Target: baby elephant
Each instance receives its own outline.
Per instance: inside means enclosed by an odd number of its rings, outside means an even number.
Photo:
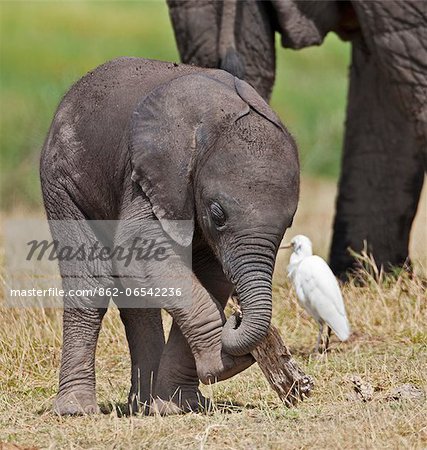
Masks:
[[[124,225],[114,233],[114,244],[122,244],[131,235],[157,234],[155,230],[144,229],[146,223],[157,223],[172,243],[167,251],[177,255],[182,248],[192,249],[190,306],[168,308],[174,322],[165,344],[160,308],[122,308],[126,286],[138,286],[138,277],[120,278],[111,269],[111,276],[95,277],[93,262],[83,261],[81,271],[92,288],[113,287],[122,294],[113,298],[119,308],[130,349],[132,370],[129,403],[134,412],[141,404],[159,408],[164,414],[207,407],[198,389],[199,381],[210,383],[228,378],[248,367],[254,361],[250,353],[265,336],[271,321],[272,303],[272,275],[277,251],[285,231],[290,226],[297,206],[299,186],[299,165],[295,143],[276,115],[250,85],[224,71],[136,58],[119,58],[102,65],[79,80],[65,96],[57,110],[42,152],[40,173],[45,207],[50,221],[118,220]],[[64,299],[63,346],[58,393],[53,407],[58,414],[94,413],[98,410],[95,392],[95,347],[110,295],[70,297]],[[133,271],[141,274],[140,283],[156,285],[164,273],[157,273],[155,264],[141,260]],[[232,291],[238,295],[242,311],[242,321],[226,320],[223,310]],[[59,262],[65,290],[70,284],[63,262]],[[178,220],[186,220],[190,230],[182,234]],[[82,237],[70,235],[69,239],[81,242]],[[60,233],[51,227],[54,237]]]

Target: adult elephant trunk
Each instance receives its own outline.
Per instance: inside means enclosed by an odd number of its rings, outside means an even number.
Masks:
[[[231,275],[229,277],[234,284],[241,308],[242,315],[240,319],[233,315],[227,320],[222,332],[222,344],[224,352],[236,356],[240,356],[250,353],[266,335],[270,325],[272,313],[272,277],[276,250],[272,241],[268,239],[262,239],[257,242],[241,246],[241,251],[233,252],[235,262],[230,264]]]

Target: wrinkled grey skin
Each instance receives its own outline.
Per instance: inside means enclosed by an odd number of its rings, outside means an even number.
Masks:
[[[408,246],[411,227],[416,211],[423,182],[427,158],[427,2],[410,0],[358,1],[333,1],[287,0],[227,2],[208,0],[168,0],[177,43],[183,62],[210,67],[221,67],[234,73],[236,65],[222,59],[219,49],[227,48],[230,55],[234,50],[240,73],[266,100],[270,97],[275,75],[274,30],[281,32],[282,46],[297,49],[313,45],[320,45],[328,32],[335,31],[341,38],[352,41],[352,55],[343,158],[330,259],[334,272],[342,275],[355,264],[347,249],[361,250],[366,239],[378,265],[385,267],[408,265]],[[230,21],[235,24],[234,38],[224,45],[221,32],[229,36]],[[235,18],[227,17],[224,12],[235,12],[229,3],[236,3]]]
[[[138,402],[149,404],[152,397],[173,401],[168,404],[157,403],[163,413],[175,413],[179,408],[195,410],[205,402],[198,390],[199,378],[204,384],[226,379],[253,364],[253,358],[249,353],[266,334],[271,318],[271,288],[273,267],[280,242],[296,211],[299,185],[299,165],[294,141],[264,100],[246,83],[223,71],[134,58],[121,58],[102,65],[76,83],[66,95],[58,108],[41,156],[41,179],[45,206],[49,219],[84,219],[138,221],[144,219],[159,220],[164,229],[178,246],[192,245],[192,307],[170,310],[174,320],[169,339],[165,345],[160,309],[128,309],[119,307],[129,344],[132,363],[132,384],[129,400],[134,411]],[[65,303],[63,347],[59,388],[54,408],[60,415],[97,412],[94,368],[96,343],[106,308],[93,309],[90,299],[77,299],[87,303],[87,308],[67,308],[74,300],[69,298]],[[240,298],[243,316],[237,329],[231,321],[226,322],[223,309],[233,289]],[[181,236],[168,219],[193,220],[193,237]],[[133,279],[112,279],[102,280],[103,286],[135,287]],[[114,244],[124,244],[133,231],[119,229]],[[147,269],[142,260],[136,273],[148,273],[153,282],[158,274]],[[212,210],[214,201],[224,211],[225,219],[221,222]],[[101,281],[90,276],[94,268],[84,267],[93,288]]]

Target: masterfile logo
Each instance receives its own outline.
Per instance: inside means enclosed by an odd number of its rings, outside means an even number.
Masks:
[[[119,307],[136,308],[185,308],[191,305],[192,269],[192,248],[180,246],[166,234],[158,221],[47,221],[40,219],[12,219],[4,224],[6,256],[5,299],[8,306],[49,307],[107,307],[111,299]],[[180,221],[179,229],[192,233],[192,222]]]

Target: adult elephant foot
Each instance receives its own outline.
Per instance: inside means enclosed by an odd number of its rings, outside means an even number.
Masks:
[[[57,414],[62,416],[67,415],[83,415],[96,414],[101,413],[96,401],[96,396],[94,392],[80,391],[75,391],[58,394],[53,403],[53,411]]]

